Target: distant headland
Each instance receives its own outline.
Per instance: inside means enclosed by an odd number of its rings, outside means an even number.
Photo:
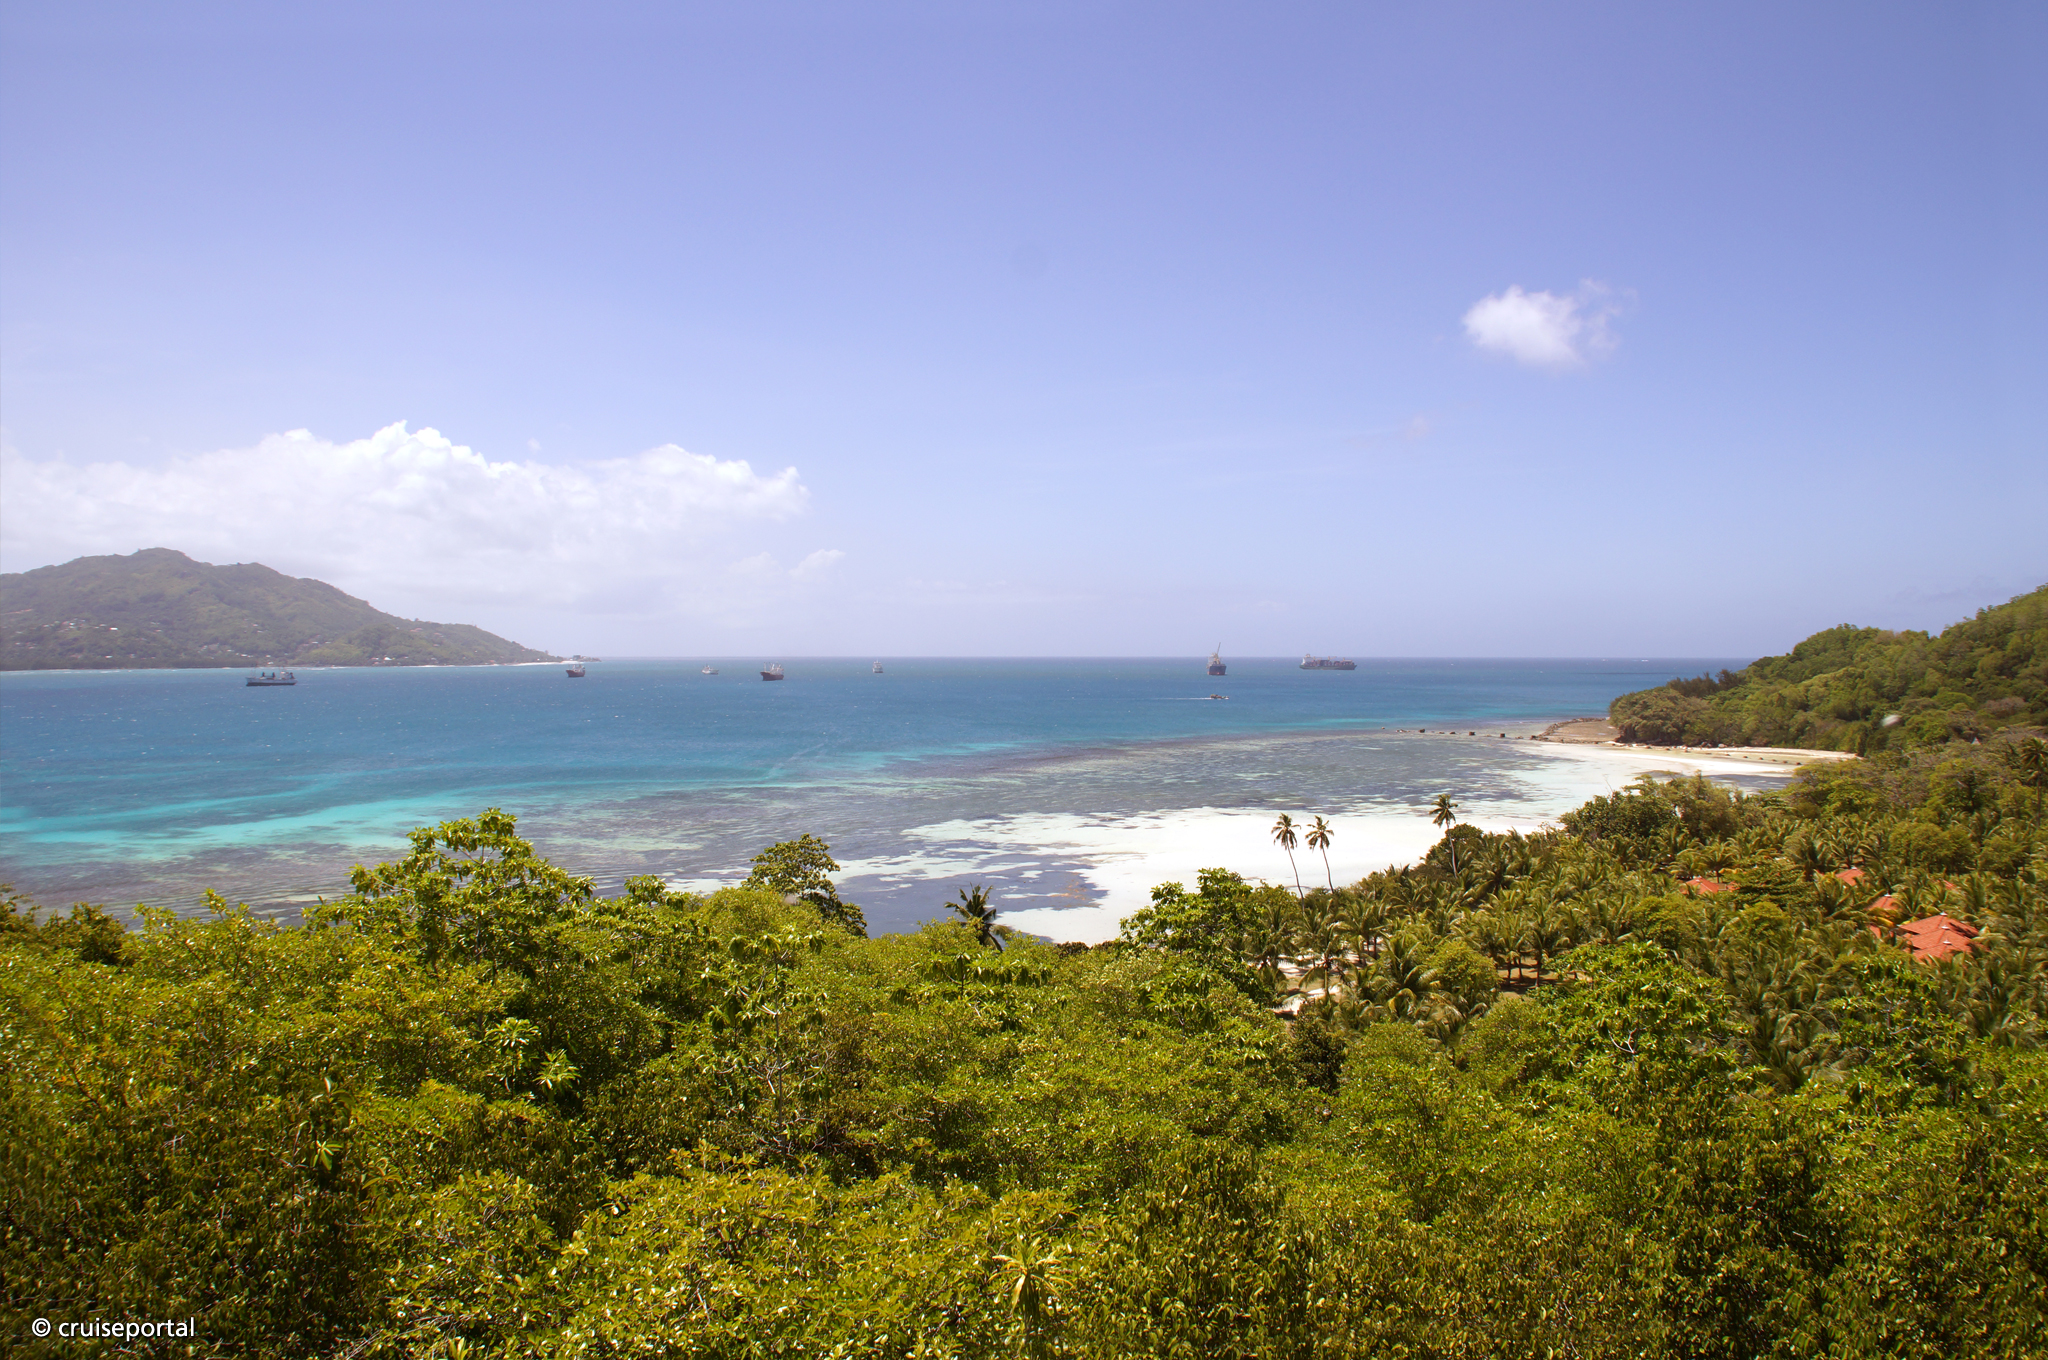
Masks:
[[[1660,687],[1621,695],[1611,702],[1608,718],[1620,742],[1664,746],[1805,748],[1869,754],[1953,741],[1978,742],[2005,728],[2030,731],[2048,726],[2048,584],[1954,624],[1938,635],[1843,625],[1814,634],[1783,655],[1763,658],[1740,671],[1673,679]]]
[[[217,565],[199,562],[174,549],[150,548],[128,555],[92,556],[25,572],[0,574],[0,670],[232,668],[254,666],[474,665],[556,661],[561,658],[515,643],[474,626],[398,618],[319,580],[290,577],[260,564]]]

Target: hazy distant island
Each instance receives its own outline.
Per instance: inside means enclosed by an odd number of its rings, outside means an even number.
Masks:
[[[25,572],[0,574],[0,670],[224,668],[254,666],[466,665],[560,660],[473,626],[398,618],[319,580],[290,577],[258,563],[221,565],[199,562],[174,549],[150,548],[128,555],[92,556]]]
[[[1791,747],[1873,754],[1879,751],[1985,738],[2002,729],[2048,726],[2048,585],[1958,622],[1938,635],[1843,625],[1814,634],[1784,655],[1763,658],[1740,671],[1674,679],[1659,687],[1622,695],[1612,702],[1609,717],[1621,741],[1659,745]]]

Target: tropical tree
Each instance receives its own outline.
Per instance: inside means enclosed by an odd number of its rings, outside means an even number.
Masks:
[[[1535,979],[1540,984],[1544,962],[1568,941],[1571,922],[1568,911],[1547,896],[1538,896],[1533,899],[1524,919],[1526,923],[1522,940],[1523,947],[1534,956]]]
[[[1003,947],[1000,932],[1007,928],[996,925],[997,910],[992,903],[992,892],[986,887],[978,884],[959,892],[960,901],[947,904],[949,909],[963,920],[973,932],[978,942],[985,948],[993,947],[1000,953]]]
[[[1488,956],[1499,970],[1508,971],[1510,964],[1519,962],[1521,940],[1526,928],[1518,901],[1508,902],[1509,894],[1503,894],[1503,900],[1497,900],[1489,910],[1467,916],[1461,924],[1459,933],[1477,949]],[[1519,900],[1520,889],[1509,891]]]
[[[1458,805],[1446,794],[1439,794],[1432,805],[1431,820],[1437,827],[1446,830],[1460,820],[1456,812]]]
[[[1245,926],[1239,939],[1239,952],[1244,961],[1272,997],[1281,995],[1287,990],[1286,977],[1281,964],[1290,956],[1293,934],[1291,912],[1275,906],[1265,916]]]
[[[866,937],[865,917],[858,906],[842,902],[829,875],[840,868],[829,854],[829,845],[814,835],[804,834],[794,841],[774,843],[752,858],[753,869],[743,886],[769,889],[808,902],[827,920],[836,923],[858,937]]]
[[[1019,1233],[1011,1252],[995,1254],[991,1260],[1001,1269],[996,1287],[1012,1318],[1013,1354],[1033,1360],[1052,1360],[1058,1313],[1058,1294],[1065,1281],[1062,1271],[1071,1249],[1064,1244],[1048,1244],[1044,1239]]]
[[[1330,996],[1336,983],[1342,980],[1346,965],[1346,942],[1352,931],[1351,925],[1343,918],[1340,907],[1334,898],[1318,895],[1318,900],[1305,905],[1299,939],[1302,957],[1314,964],[1302,982],[1320,981],[1325,999]]]
[[[1819,835],[1811,832],[1801,831],[1788,838],[1784,848],[1784,856],[1800,873],[1803,880],[1811,884],[1817,875],[1833,870],[1838,862],[1834,849]]]
[[[1351,889],[1346,892],[1349,902],[1346,914],[1353,928],[1356,957],[1362,962],[1369,956],[1377,958],[1381,942],[1390,918],[1389,904],[1381,892],[1375,889]]]
[[[1430,820],[1448,835],[1450,829],[1458,823],[1459,819],[1456,812],[1458,805],[1454,803],[1448,794],[1439,794],[1432,805]],[[1457,849],[1455,839],[1450,840],[1450,871],[1455,874],[1457,870]]]
[[[1389,941],[1378,965],[1375,988],[1380,1012],[1389,1018],[1418,1021],[1428,1017],[1439,974],[1430,963],[1426,950],[1419,941],[1404,933]]]
[[[1330,889],[1334,892],[1334,882],[1328,859],[1328,850],[1333,837],[1333,830],[1322,815],[1316,815],[1304,839],[1308,846],[1321,852],[1326,864],[1326,880]]]
[[[1301,897],[1303,893],[1293,852],[1298,840],[1296,829],[1291,815],[1283,813],[1278,818],[1272,830],[1272,837],[1287,853],[1297,885],[1297,898]]]

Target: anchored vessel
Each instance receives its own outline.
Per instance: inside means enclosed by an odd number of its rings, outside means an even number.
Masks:
[[[568,678],[583,678],[586,673],[586,666],[580,661],[567,666],[566,673]]]
[[[245,685],[254,687],[289,686],[297,684],[292,670],[260,672],[245,679]]]
[[[1226,666],[1220,656],[1220,642],[1208,661],[1207,674],[1212,677],[1220,677],[1226,675]]]
[[[709,676],[714,676],[719,674],[718,667],[707,665],[702,668],[701,674]]]
[[[784,679],[783,669],[779,663],[771,663],[761,670],[760,674],[763,681],[779,681]]]
[[[876,674],[880,674],[885,673],[881,661],[877,660],[872,663],[871,673]]]
[[[1305,670],[1332,670],[1351,671],[1357,668],[1355,660],[1321,657],[1315,657],[1305,654],[1299,668]]]

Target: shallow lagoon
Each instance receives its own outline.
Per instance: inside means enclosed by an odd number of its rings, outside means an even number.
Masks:
[[[699,886],[737,879],[760,845],[808,831],[825,837],[846,869],[841,888],[879,930],[911,928],[968,881],[992,883],[1013,921],[1061,938],[1100,938],[1158,882],[1218,863],[1284,880],[1290,867],[1263,834],[1278,811],[1332,817],[1338,829],[1327,872],[1340,882],[1419,852],[1434,835],[1419,808],[1447,791],[1482,825],[1534,825],[1634,776],[1635,768],[1519,739],[1560,717],[1601,712],[1615,694],[1745,659],[1362,661],[1357,672],[1301,672],[1293,659],[1232,660],[1226,679],[1206,677],[1201,659],[1079,660],[890,659],[784,659],[788,680],[760,682],[759,660],[700,659],[597,662],[580,681],[553,667],[307,670],[293,689],[246,689],[239,672],[10,673],[0,678],[0,875],[48,906],[78,900],[193,908],[207,886],[276,916],[344,889],[349,866],[399,853],[408,827],[503,806],[551,858],[610,887],[634,872]],[[1782,777],[1734,770],[1730,781],[1761,788]],[[1303,880],[1324,878],[1322,860],[1301,859]]]

